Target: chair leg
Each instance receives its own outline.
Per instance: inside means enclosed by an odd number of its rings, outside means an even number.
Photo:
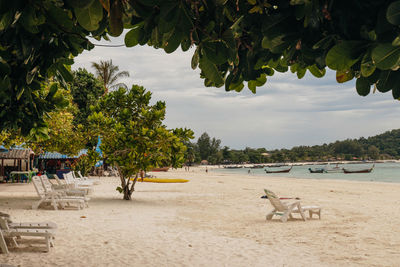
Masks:
[[[46,237],[46,248],[47,250],[45,251],[49,252],[50,251],[51,241],[50,242],[51,237]]]
[[[266,215],[266,220],[271,220],[275,213],[275,210],[273,210]]]
[[[0,245],[2,252],[2,253],[7,254],[9,253],[7,245],[1,230],[0,231]]]

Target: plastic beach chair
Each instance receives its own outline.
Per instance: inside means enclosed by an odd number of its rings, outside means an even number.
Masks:
[[[270,202],[274,209],[266,215],[266,220],[271,220],[274,215],[278,215],[281,216],[281,221],[286,222],[289,218],[293,218],[292,213],[299,213],[304,221],[307,220],[304,212],[308,211],[311,219],[313,214],[317,214],[321,219],[321,207],[317,206],[301,206],[299,199],[290,203],[284,202],[271,191],[264,189],[265,192]]]

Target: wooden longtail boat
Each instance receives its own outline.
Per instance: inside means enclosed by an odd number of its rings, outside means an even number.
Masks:
[[[287,173],[291,171],[289,170],[291,170],[293,166],[292,165],[289,169],[275,170],[269,170],[265,169],[265,172],[268,173]]]
[[[355,170],[351,170],[343,168],[343,172],[348,174],[349,173],[369,173],[373,170],[374,166],[374,164],[371,168],[367,169]]]
[[[161,167],[159,168],[154,168],[150,171],[155,172],[167,172],[168,171],[170,167]]]
[[[264,168],[264,165],[255,165],[250,167],[251,169],[255,169]]]

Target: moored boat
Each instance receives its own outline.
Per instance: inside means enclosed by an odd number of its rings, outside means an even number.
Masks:
[[[288,169],[275,170],[271,170],[265,169],[266,174],[267,173],[287,173],[291,171],[289,170],[291,170],[293,166],[292,166]]]
[[[372,167],[368,169],[352,170],[343,168],[343,172],[347,174],[352,173],[368,173],[372,172],[372,171],[374,167],[374,164]]]
[[[167,172],[168,171],[170,167],[161,167],[159,168],[154,168],[150,171],[155,172]]]
[[[307,169],[311,172],[309,173],[324,173],[325,171],[325,169],[323,168],[317,168],[315,169],[309,168]]]
[[[254,165],[249,168],[254,169],[264,168],[264,165]]]

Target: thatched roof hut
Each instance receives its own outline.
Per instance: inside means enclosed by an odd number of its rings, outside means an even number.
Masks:
[[[6,150],[7,149],[2,149],[0,153],[0,176],[4,176],[6,172],[7,169],[11,170],[15,170],[19,171],[24,170],[31,170],[32,168],[32,162],[34,153],[31,149],[19,148],[13,148]]]

